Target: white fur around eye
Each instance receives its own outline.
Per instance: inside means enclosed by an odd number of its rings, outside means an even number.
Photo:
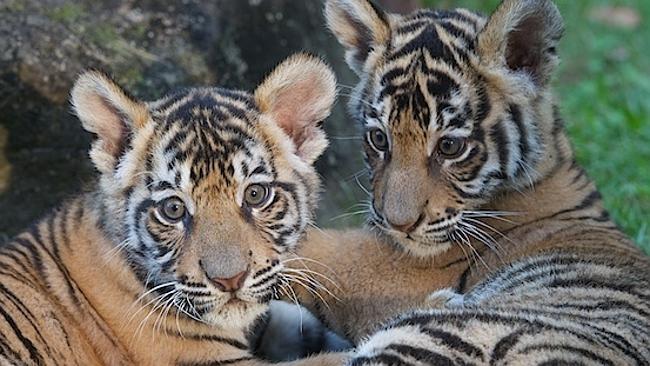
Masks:
[[[366,127],[368,130],[373,129],[375,128],[380,129],[385,132],[384,130],[385,130],[384,124],[382,122],[375,118],[367,118],[365,122]]]

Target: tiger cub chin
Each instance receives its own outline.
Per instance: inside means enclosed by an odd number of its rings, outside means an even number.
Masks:
[[[95,136],[89,156],[100,175],[89,191],[70,200],[0,249],[0,364],[55,365],[175,365],[198,364],[260,365],[249,352],[248,331],[255,319],[264,313],[283,280],[283,260],[295,247],[312,216],[319,190],[319,180],[313,164],[328,144],[320,123],[328,116],[335,97],[335,78],[330,68],[316,58],[302,54],[291,57],[275,69],[254,93],[216,88],[192,88],[175,92],[153,103],[136,100],[104,74],[92,71],[80,76],[72,91],[72,105],[84,128]],[[343,363],[344,355],[323,355],[298,364],[335,365]]]

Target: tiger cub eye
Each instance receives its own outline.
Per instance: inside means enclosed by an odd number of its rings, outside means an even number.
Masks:
[[[248,206],[253,207],[258,207],[263,205],[268,200],[270,196],[268,186],[261,184],[250,184],[246,189],[244,193],[244,201]]]
[[[180,198],[176,197],[171,197],[164,200],[161,205],[159,211],[164,218],[170,222],[173,223],[180,221],[186,214],[186,207],[184,203]]]
[[[465,138],[451,137],[444,137],[440,139],[438,146],[438,151],[441,157],[449,159],[458,157],[465,151],[466,143]]]
[[[388,139],[386,135],[382,130],[376,128],[369,131],[369,138],[372,145],[378,150],[382,152],[388,150]]]

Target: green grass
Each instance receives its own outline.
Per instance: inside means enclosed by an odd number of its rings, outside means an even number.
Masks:
[[[555,84],[563,114],[579,160],[597,184],[604,197],[605,204],[616,221],[646,252],[650,253],[650,43],[650,1],[646,0],[556,0],[565,20],[566,32],[560,47],[562,62]],[[593,9],[601,6],[624,6],[634,10],[641,18],[640,26],[630,29],[606,25],[590,18]],[[426,0],[425,4],[440,7],[464,7],[489,13],[497,6],[499,0]]]
[[[58,7],[53,8],[48,11],[49,16],[54,20],[61,23],[66,24],[71,24],[78,20],[78,19],[82,17],[85,11],[83,7],[80,5],[72,3],[65,3]]]

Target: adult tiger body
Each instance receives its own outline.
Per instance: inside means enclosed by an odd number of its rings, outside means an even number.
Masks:
[[[576,162],[549,85],[558,58],[556,48],[563,31],[561,15],[550,0],[505,0],[489,18],[463,9],[447,11],[422,10],[405,16],[386,14],[367,0],[328,0],[326,7],[327,23],[346,49],[346,60],[361,79],[350,99],[351,115],[362,124],[365,155],[369,167],[372,199],[370,223],[380,242],[370,233],[356,232],[359,245],[342,234],[313,234],[299,254],[318,260],[339,276],[341,302],[330,301],[329,308],[312,305],[329,324],[357,340],[364,339],[353,365],[472,364],[650,364],[650,261],[610,220],[595,186]],[[404,313],[379,332],[368,336],[381,322],[410,308],[460,307]],[[427,298],[428,290],[448,288]]]
[[[329,68],[313,56],[297,55],[282,63],[252,95],[244,92],[214,88],[185,89],[152,103],[137,101],[102,73],[88,71],[79,78],[72,92],[72,103],[85,129],[96,135],[90,155],[101,176],[92,190],[63,204],[60,208],[0,248],[0,364],[33,365],[263,365],[248,352],[248,330],[278,289],[287,253],[293,250],[314,209],[320,184],[312,164],[328,144],[319,123],[328,116],[335,94],[335,79]],[[298,365],[339,365],[345,355],[326,354],[294,363]]]

